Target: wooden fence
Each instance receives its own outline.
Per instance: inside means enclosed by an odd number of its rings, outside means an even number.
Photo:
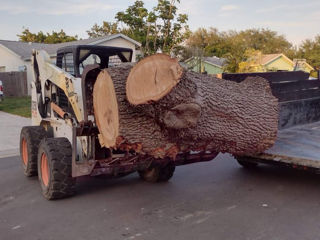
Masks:
[[[27,72],[0,72],[0,80],[2,81],[4,90],[4,95],[7,96],[16,96],[20,97],[21,96],[27,96],[28,94],[27,81]]]

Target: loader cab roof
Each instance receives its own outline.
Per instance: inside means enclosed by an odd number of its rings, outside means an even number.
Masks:
[[[58,49],[57,54],[57,60],[56,65],[61,68],[68,72],[76,77],[81,77],[83,70],[87,65],[94,64],[99,64],[101,68],[106,68],[110,66],[116,65],[122,62],[131,62],[132,58],[133,50],[129,48],[112,47],[108,46],[84,45],[75,45],[71,46],[68,46]]]

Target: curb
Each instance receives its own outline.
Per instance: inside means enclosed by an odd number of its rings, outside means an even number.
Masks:
[[[0,158],[4,158],[16,156],[20,155],[20,151],[18,147],[17,149],[12,149],[8,150],[0,151]]]

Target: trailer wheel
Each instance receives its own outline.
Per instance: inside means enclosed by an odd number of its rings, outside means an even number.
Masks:
[[[151,183],[160,182],[164,182],[169,181],[172,177],[174,173],[175,169],[175,166],[172,164],[168,164],[165,166],[153,166],[146,170],[138,172],[141,179],[147,182],[153,182]]]
[[[42,139],[46,138],[47,137],[47,133],[43,127],[41,126],[27,126],[22,128],[20,135],[20,155],[21,157],[24,174],[29,177],[37,175],[37,158],[39,145]]]
[[[43,196],[47,199],[50,200],[68,197],[68,196],[72,196],[75,192],[75,178],[72,178],[72,148],[70,142],[65,138],[49,138],[47,139],[43,139],[40,145],[38,155],[38,174]]]
[[[236,159],[239,164],[243,167],[247,169],[253,169],[257,167],[258,165],[258,163],[253,161],[249,160],[251,158],[245,157],[241,157],[237,156]]]

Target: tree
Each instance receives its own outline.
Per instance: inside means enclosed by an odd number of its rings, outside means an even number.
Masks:
[[[300,47],[296,56],[298,58],[302,58],[306,59],[308,63],[312,65],[314,68],[319,69],[320,67],[320,35],[318,35],[313,39],[308,39],[304,41]]]
[[[143,48],[145,47],[146,43],[146,38],[148,29],[147,24],[147,18],[149,14],[148,11],[144,6],[144,2],[142,1],[136,0],[133,5],[128,7],[125,11],[118,12],[115,17],[118,22],[124,24],[127,29],[127,35],[137,41],[141,43]]]
[[[200,28],[190,35],[190,36],[187,40],[187,46],[191,48],[191,49],[198,48],[203,50],[204,57],[205,56],[214,56],[221,57],[227,53],[229,49],[227,47],[225,43],[226,37],[226,33],[222,32],[219,32],[218,29],[210,27],[208,30],[204,28]]]
[[[247,47],[244,43],[244,41],[240,34],[239,34],[235,31],[228,31],[230,32],[225,32],[223,35],[224,43],[224,47],[226,52],[222,57],[226,58],[227,62],[227,63],[224,68],[225,71],[230,72],[238,72],[239,70],[239,64],[244,61],[245,61],[245,57],[244,55],[247,48]]]
[[[45,34],[41,31],[37,33],[33,33],[27,28],[25,29],[24,29],[20,35],[18,33],[19,40],[23,42],[30,42],[45,43],[50,44],[66,42],[74,41],[78,40],[78,35],[72,36],[67,35],[62,29],[58,32],[52,31],[52,33],[47,33]]]
[[[87,35],[88,34],[90,38],[94,38],[104,36],[109,34],[113,34],[120,33],[121,31],[118,26],[118,24],[117,22],[111,23],[113,22],[109,22],[103,21],[102,25],[100,26],[96,23],[91,29],[87,31]]]
[[[226,38],[224,41],[227,46],[226,49],[230,48],[229,49],[228,53],[223,56],[227,58],[228,64],[226,67],[226,70],[232,72],[238,72],[240,67],[239,64],[245,61],[248,57],[246,51],[249,49],[261,51],[263,54],[282,53],[286,54],[289,52],[291,53],[293,50],[292,44],[288,41],[287,41],[283,35],[279,35],[277,32],[267,29],[250,29],[238,32],[235,31],[229,32],[225,34]]]
[[[144,2],[140,0],[136,0],[133,5],[129,6],[125,11],[118,12],[115,16],[116,23],[105,22],[100,26],[96,24],[89,30],[87,32],[90,37],[96,37],[120,32],[141,43],[142,45],[142,52],[146,55],[152,54],[160,50],[166,53],[179,53],[181,49],[180,44],[188,37],[190,32],[187,23],[189,17],[185,14],[177,14],[178,8],[176,4],[180,2],[179,0],[159,0],[156,6],[150,11],[145,7]]]
[[[24,29],[20,35],[16,35],[18,36],[20,41],[27,42],[38,42],[42,43],[44,42],[46,38],[45,34],[41,31],[36,34],[37,33],[31,33],[29,29],[27,28],[25,29]]]
[[[283,35],[279,35],[277,32],[266,29],[250,29],[238,32],[236,31],[219,32],[216,28],[205,29],[201,28],[191,34],[191,35],[187,42],[187,48],[193,49],[194,48],[202,48],[205,56],[214,56],[226,58],[228,63],[225,68],[226,71],[231,72],[239,72],[239,64],[245,62],[247,57],[245,52],[249,49],[261,51],[263,54],[276,53],[282,53],[294,55],[295,51],[291,43],[287,41]]]
[[[249,72],[260,72],[264,71],[264,68],[262,64],[261,65],[262,56],[262,52],[258,50],[252,49],[247,49],[244,55],[245,61],[239,63],[239,65],[238,72],[242,73]]]
[[[180,0],[158,0],[158,4],[154,9],[159,21],[163,23],[159,25],[161,34],[159,37],[159,42],[163,46],[159,48],[164,52],[170,53],[173,48],[177,45],[181,43],[185,40],[189,33],[189,28],[187,24],[188,18],[187,14],[177,14],[178,7],[174,4],[180,3]]]
[[[243,39],[243,43],[246,47],[247,49],[251,48],[253,49],[262,51],[265,54],[281,53],[285,53],[291,49],[293,45],[289,42],[287,40],[284,35],[280,35],[275,31],[273,31],[269,29],[265,29],[263,28],[261,29],[250,29],[239,32],[239,37]]]

